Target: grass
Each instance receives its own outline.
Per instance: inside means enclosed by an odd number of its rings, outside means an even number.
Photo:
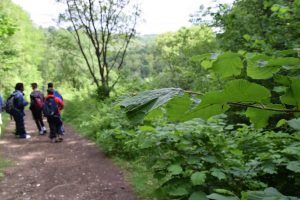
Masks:
[[[153,177],[153,174],[149,172],[146,168],[142,163],[138,161],[130,162],[126,161],[126,160],[115,157],[113,160],[115,164],[127,172],[125,175],[125,179],[129,182],[140,199],[147,200],[152,200],[153,198],[153,194],[155,190],[158,183],[157,182]]]
[[[0,180],[4,177],[3,170],[7,167],[11,165],[11,161],[6,160],[0,156]],[[2,136],[2,134],[4,131],[6,126],[9,121],[9,117],[7,115],[3,115],[2,113],[3,120],[3,124],[1,125],[0,126],[0,136]]]
[[[11,166],[11,161],[6,160],[1,157],[0,158],[0,180],[4,177],[3,170],[7,167]]]

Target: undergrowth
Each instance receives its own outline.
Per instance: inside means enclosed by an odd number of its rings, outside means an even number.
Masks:
[[[274,199],[294,199],[290,196],[300,197],[300,142],[300,133],[287,134],[289,133],[259,130],[247,125],[239,124],[234,126],[226,124],[223,118],[216,118],[207,122],[199,119],[192,120],[184,123],[172,123],[160,122],[154,126],[150,124],[142,126],[134,126],[127,121],[124,115],[111,101],[101,102],[91,99],[78,100],[66,102],[67,107],[64,113],[65,121],[72,124],[86,136],[96,142],[106,154],[112,157],[122,167],[129,171],[129,179],[141,199],[159,199],[163,200],[172,199],[192,200],[196,199],[251,200],[258,200],[267,197]]]

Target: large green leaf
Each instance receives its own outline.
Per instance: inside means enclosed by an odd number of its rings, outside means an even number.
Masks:
[[[205,183],[206,177],[206,173],[204,172],[194,172],[196,173],[192,174],[191,179],[193,185],[203,185]]]
[[[257,102],[255,103],[262,102],[270,97],[271,97],[271,95],[270,91],[266,88],[258,84],[249,82],[250,81],[242,80],[233,80],[226,84],[224,91],[224,93],[222,97],[225,97],[227,102],[242,102],[246,103],[248,102],[250,103]]]
[[[239,75],[241,74],[241,69],[243,68],[243,64],[239,54],[235,53],[228,52],[219,56],[217,59],[213,64],[212,68],[211,68],[215,74],[221,78],[226,78]]]
[[[266,79],[270,78],[281,69],[280,68],[279,66],[268,66],[269,61],[271,58],[263,54],[257,54],[259,55],[255,55],[247,60],[248,64],[247,71],[247,75],[252,78],[255,79]]]
[[[201,102],[198,106],[185,116],[187,119],[198,118],[207,119],[213,116],[226,112],[229,108],[228,104],[233,103],[259,103],[264,101],[270,97],[271,95],[269,90],[262,86],[254,83],[251,83],[245,80],[234,80],[229,82],[225,85],[225,89],[222,91],[218,91],[210,92],[206,94],[202,97]]]
[[[175,122],[184,121],[185,119],[185,115],[189,110],[191,107],[192,103],[191,99],[189,95],[182,95],[184,96],[179,96],[175,97],[167,103],[166,107],[167,115],[169,120]]]
[[[182,173],[183,171],[182,167],[179,165],[172,165],[168,167],[168,171],[173,175],[178,175]]]
[[[257,128],[263,128],[267,126],[268,125],[268,121],[271,116],[278,114],[280,114],[279,112],[273,111],[264,110],[260,109],[252,108],[248,108],[245,114],[247,114],[246,115],[254,125]],[[268,108],[283,109],[285,108],[282,105],[278,104],[267,104]],[[257,106],[259,106],[258,104]]]
[[[270,78],[280,70],[282,66],[295,66],[300,65],[300,59],[291,57],[287,57],[273,58],[267,56],[263,54],[257,54],[259,55],[255,55],[247,60],[248,61],[247,74],[250,77],[254,79],[268,79]]]
[[[299,108],[300,108],[300,79],[298,78],[290,78],[291,83],[290,86],[290,87],[285,95],[281,96],[281,102],[285,104],[296,106]]]
[[[288,163],[287,168],[288,169],[294,172],[299,173],[300,173],[300,161],[292,161]]]
[[[226,175],[219,169],[215,168],[212,168],[211,171],[211,175],[218,178],[220,180],[226,179]]]
[[[273,58],[268,62],[267,66],[296,66],[300,65],[300,60],[299,58],[289,57],[281,57],[279,58]]]
[[[151,111],[165,104],[166,103],[175,96],[183,94],[183,90],[178,88],[163,88],[165,89],[152,90],[143,92],[140,94],[136,96],[124,99],[124,100],[119,103],[120,106],[125,109],[127,115],[130,120],[137,122],[141,122],[145,116],[147,114]]]
[[[287,121],[288,125],[294,129],[300,131],[300,118],[296,118],[298,119],[294,119]]]

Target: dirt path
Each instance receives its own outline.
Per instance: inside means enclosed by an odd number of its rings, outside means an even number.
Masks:
[[[14,123],[10,123],[3,137],[0,141],[0,153],[5,158],[14,162],[13,166],[8,168],[5,172],[5,177],[0,183],[0,200],[44,200],[53,199],[58,200],[62,199],[67,200],[133,200],[137,199],[127,183],[124,180],[122,172],[100,151],[97,148],[94,144],[76,134],[72,128],[65,126],[66,134],[64,142],[52,144],[49,140],[48,136],[38,136],[35,124],[31,118],[31,114],[27,113],[26,122],[26,130],[33,137],[29,140],[24,140],[16,139],[12,133],[14,129]]]

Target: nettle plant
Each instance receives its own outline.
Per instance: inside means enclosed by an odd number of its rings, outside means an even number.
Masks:
[[[263,128],[269,125],[269,119],[277,115],[275,126],[278,127],[288,124],[296,130],[300,130],[300,95],[300,63],[299,54],[296,50],[278,51],[271,56],[260,53],[254,53],[240,52],[238,53],[228,52],[217,54],[207,54],[194,57],[193,60],[208,71],[212,77],[219,80],[222,85],[222,89],[217,91],[211,91],[204,94],[196,92],[188,91],[178,88],[166,88],[142,92],[138,95],[123,100],[120,104],[124,109],[129,119],[135,122],[142,122],[145,117],[156,118],[160,116],[166,116],[170,122],[181,122],[196,118],[209,119],[207,118],[227,112],[233,108],[243,112],[249,119],[255,128]]]

